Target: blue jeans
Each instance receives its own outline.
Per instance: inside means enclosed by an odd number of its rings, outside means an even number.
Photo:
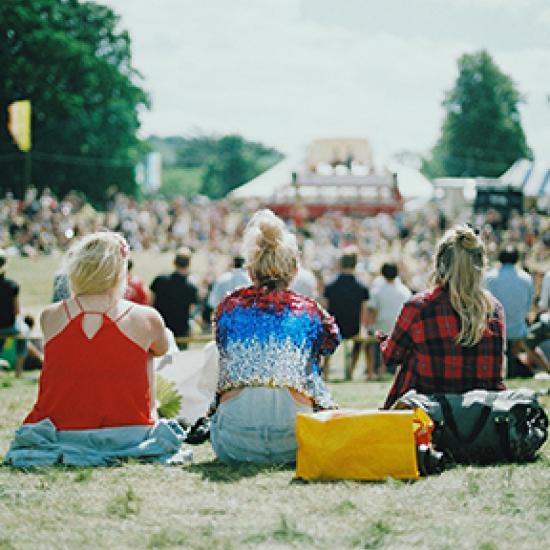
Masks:
[[[311,406],[297,403],[286,388],[246,387],[236,396],[220,405],[212,419],[211,428],[211,443],[216,454],[221,461],[229,463],[244,462],[263,464],[275,464],[294,463],[296,459],[296,451],[297,447],[295,434],[296,416],[297,412],[312,412]]]

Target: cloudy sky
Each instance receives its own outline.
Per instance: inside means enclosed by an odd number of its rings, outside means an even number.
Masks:
[[[486,48],[503,71],[512,76],[525,100],[522,110],[522,119],[529,143],[538,158],[550,161],[550,0],[135,0],[100,0],[121,15],[121,26],[129,30],[133,43],[134,64],[144,77],[143,86],[152,94],[152,111],[142,113],[142,135],[187,135],[194,132],[240,133],[249,139],[262,141],[291,154],[300,152],[313,137],[369,137],[379,163],[388,159],[398,151],[409,150],[423,153],[429,150],[439,135],[443,114],[441,103],[445,91],[451,88],[457,76],[456,61],[461,54]]]

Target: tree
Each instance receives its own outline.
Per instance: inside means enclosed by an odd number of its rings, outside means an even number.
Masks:
[[[107,187],[114,185],[124,192],[134,192],[134,166],[140,154],[140,144],[136,134],[139,124],[137,112],[140,107],[148,106],[148,97],[138,84],[140,76],[131,65],[130,39],[127,32],[116,30],[119,19],[109,8],[95,3],[76,0],[12,0],[0,3],[0,64],[2,75],[0,79],[0,188],[22,191],[22,159],[6,129],[6,107],[14,100],[31,99],[33,112],[32,121],[33,148],[31,153],[33,178],[31,183],[40,188],[48,186],[61,195],[72,189],[82,190],[91,199],[102,200]]]
[[[239,136],[232,135],[226,136],[219,140],[218,145],[218,153],[215,159],[211,160],[208,164],[203,178],[202,193],[214,199],[220,198],[252,177],[252,163],[243,155],[243,139]]]
[[[532,154],[527,144],[518,109],[521,98],[512,79],[508,75],[503,74],[486,51],[481,51],[476,53],[463,55],[458,61],[459,75],[453,89],[447,93],[442,105],[446,113],[442,128],[441,136],[431,153],[431,158],[424,162],[423,170],[429,177],[446,176],[480,176],[495,177],[500,175],[519,158],[531,158]]]

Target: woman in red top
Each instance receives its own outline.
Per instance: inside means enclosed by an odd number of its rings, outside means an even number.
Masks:
[[[163,355],[167,351],[168,343],[164,322],[158,313],[152,308],[135,304],[123,299],[127,274],[128,245],[121,236],[110,232],[100,232],[85,237],[72,247],[66,256],[66,269],[73,295],[70,299],[50,305],[43,312],[40,320],[44,338],[44,364],[40,379],[38,399],[32,410],[25,419],[23,428],[39,430],[53,425],[58,434],[68,438],[73,446],[79,435],[68,432],[92,431],[103,453],[105,446],[101,433],[107,435],[116,443],[118,432],[128,448],[127,433],[119,429],[133,427],[132,437],[142,434],[147,437],[155,421],[153,379],[151,356]],[[25,453],[25,441],[18,440],[18,433],[6,458],[16,465],[22,465],[31,455]],[[56,461],[67,462],[62,444]],[[86,462],[86,458],[70,458],[69,463]],[[80,453],[85,455],[90,437]],[[107,433],[100,430],[118,428]],[[97,449],[89,449],[91,454],[97,453]],[[139,447],[139,440],[131,441]]]
[[[385,364],[391,367],[397,367],[395,378],[383,408],[389,408],[402,395],[412,388],[421,393],[461,393],[474,389],[501,390],[505,389],[502,379],[502,368],[504,344],[504,317],[502,305],[486,290],[481,287],[486,260],[484,244],[470,227],[463,225],[449,230],[438,244],[436,251],[433,277],[434,287],[412,296],[404,305],[390,336],[381,335],[381,349]]]

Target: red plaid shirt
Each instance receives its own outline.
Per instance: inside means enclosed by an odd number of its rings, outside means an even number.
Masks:
[[[383,408],[389,408],[402,395],[412,388],[424,394],[442,393],[461,393],[474,389],[501,390],[505,389],[502,379],[502,365],[504,345],[504,317],[502,305],[495,298],[495,308],[489,320],[484,335],[476,345],[468,347],[456,343],[455,339],[460,329],[460,318],[452,308],[447,290],[439,287],[412,296],[404,305],[390,336],[380,335],[382,353],[386,366],[397,367],[395,378]]]

